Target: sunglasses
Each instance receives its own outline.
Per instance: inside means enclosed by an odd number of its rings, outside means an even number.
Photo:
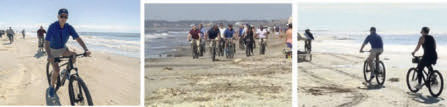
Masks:
[[[68,15],[63,15],[61,16],[59,17],[61,18],[68,19]]]

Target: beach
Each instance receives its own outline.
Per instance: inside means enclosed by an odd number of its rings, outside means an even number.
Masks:
[[[437,98],[431,97],[427,87],[423,87],[419,92],[415,93],[410,92],[406,83],[406,75],[409,68],[417,66],[411,62],[411,53],[416,47],[418,36],[399,36],[383,34],[384,46],[384,51],[380,59],[385,63],[386,69],[386,80],[383,87],[377,86],[366,86],[361,83],[365,81],[363,77],[363,64],[369,53],[360,53],[359,51],[362,41],[366,35],[366,33],[361,34],[364,36],[349,36],[326,33],[326,35],[317,35],[316,40],[312,42],[312,52],[313,58],[311,62],[305,62],[299,61],[298,66],[298,102],[300,107],[308,107],[347,106],[370,107],[368,106],[390,107],[390,106],[399,107],[442,106],[447,106],[445,99],[447,96],[445,89],[446,84],[444,83],[444,92]],[[437,49],[439,58],[437,63],[433,68],[439,70],[443,75],[445,81],[446,76],[444,71],[447,71],[447,59],[445,59],[447,54],[445,42],[441,41],[445,38],[445,35],[437,35],[438,43]],[[303,50],[304,45],[304,41],[299,41],[299,50]],[[415,55],[422,55],[422,49]],[[364,50],[369,50],[369,44]],[[371,84],[378,84],[375,80]]]
[[[22,34],[17,34],[13,44],[9,44],[9,41],[5,35],[0,40],[0,65],[0,105],[69,105],[68,86],[68,81],[57,91],[56,96],[52,98],[47,96],[48,83],[46,74],[47,55],[37,51],[37,40],[36,36],[27,36],[26,39],[22,39]],[[140,78],[139,59],[134,57],[125,56],[97,50],[93,47],[91,57],[82,57],[77,59],[77,63],[74,65],[78,67],[80,76],[84,81],[86,83],[92,97],[94,105],[138,105],[140,100]],[[77,46],[74,46],[69,43],[66,46],[78,53],[82,53],[84,51]],[[89,43],[87,43],[87,47],[89,47]],[[73,41],[71,38],[69,41]]]
[[[145,105],[148,106],[291,106],[291,68],[292,64],[291,59],[286,59],[283,53],[285,47],[284,38],[273,37],[268,40],[267,51],[265,55],[259,55],[259,46],[254,50],[255,56],[245,57],[245,50],[241,50],[237,47],[236,56],[232,59],[227,59],[224,57],[217,57],[218,61],[212,62],[208,52],[198,59],[192,59],[191,51],[189,46],[179,46],[173,51],[167,52],[165,57],[149,58],[145,58]],[[152,52],[150,50],[145,52]]]

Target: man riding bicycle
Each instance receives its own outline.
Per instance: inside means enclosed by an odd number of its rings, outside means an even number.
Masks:
[[[7,28],[6,34],[7,32],[7,37],[9,38],[10,42],[11,45],[12,43],[13,42],[15,33],[11,27],[10,26],[8,30]]]
[[[200,47],[201,49],[200,56],[203,56],[203,52],[207,51],[206,50],[205,48],[206,44],[204,37],[205,38],[206,31],[207,32],[206,28],[203,27],[203,24],[199,24],[200,36]]]
[[[269,31],[266,29],[264,29],[263,25],[260,25],[258,31],[257,29],[256,34],[259,39],[259,44],[262,50],[262,47],[263,49],[262,44],[265,44],[266,47]]]
[[[364,52],[363,50],[364,46],[368,43],[370,43],[371,47],[370,54],[367,59],[367,61],[369,64],[370,70],[374,71],[375,69],[375,65],[372,65],[372,61],[373,63],[374,59],[379,58],[379,54],[380,56],[382,52],[383,54],[383,42],[381,36],[376,33],[376,29],[375,27],[371,27],[370,30],[370,35],[367,36],[362,45],[360,49],[361,54],[362,53]],[[374,73],[371,73],[372,76],[374,76]]]
[[[37,32],[38,40],[38,47],[43,47],[44,38],[44,34],[47,32],[45,30],[41,25],[40,28]]]
[[[436,43],[434,37],[430,35],[429,34],[430,29],[427,27],[423,27],[421,31],[422,36],[420,37],[417,45],[413,52],[411,53],[414,57],[414,55],[420,48],[422,46],[424,50],[424,53],[421,60],[420,61],[417,66],[417,70],[418,76],[417,74],[418,79],[418,83],[416,87],[418,89],[422,88],[423,85],[421,83],[423,70],[426,66],[429,70],[429,71],[433,71],[431,65],[435,65],[437,60]]]
[[[225,43],[225,49],[229,48],[226,46],[230,43],[233,43],[232,39],[233,41],[233,36],[235,32],[231,24],[229,24],[227,29],[224,31]]]
[[[58,63],[55,63],[54,57],[67,56],[72,56],[76,54],[75,52],[69,50],[66,46],[66,44],[70,36],[79,43],[84,50],[86,56],[89,56],[91,53],[87,48],[83,41],[79,36],[75,30],[71,25],[67,23],[68,17],[68,10],[64,8],[63,8],[58,11],[58,21],[57,21],[53,23],[49,26],[48,31],[45,38],[46,42],[45,43],[45,49],[47,53],[48,57],[47,60],[52,64],[54,72],[53,73],[51,79],[51,84],[49,88],[49,94],[52,98],[55,94],[55,90],[54,86],[56,82],[55,82],[59,74],[60,69]],[[75,62],[75,58],[74,57],[73,62]]]
[[[192,48],[193,52],[193,53],[200,52],[200,40],[201,36],[199,35],[201,35],[200,30],[196,28],[196,25],[193,25],[191,30],[189,31],[188,38],[187,36],[188,41],[191,41],[191,45],[193,48],[194,44],[197,48],[197,50],[193,49]],[[192,58],[197,59],[198,59],[198,56],[193,55],[195,56]],[[193,40],[190,39],[192,38]],[[194,52],[195,51],[197,52]]]

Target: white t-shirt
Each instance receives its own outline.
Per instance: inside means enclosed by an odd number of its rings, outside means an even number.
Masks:
[[[226,28],[219,28],[221,38],[225,38],[224,31],[225,33]]]
[[[267,34],[267,29],[262,29],[264,30],[257,29],[256,33],[259,37],[260,38],[266,38]]]

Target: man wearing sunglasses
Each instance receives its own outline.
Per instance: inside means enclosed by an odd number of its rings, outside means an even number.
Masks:
[[[64,56],[71,56],[76,54],[76,53],[69,50],[66,46],[66,44],[70,36],[79,43],[80,46],[84,49],[86,56],[89,56],[91,53],[86,46],[75,30],[70,24],[66,23],[68,19],[68,10],[64,8],[63,8],[58,11],[58,21],[55,22],[50,25],[47,32],[45,39],[45,49],[47,53],[48,57],[47,59],[52,65],[54,70],[51,79],[51,83],[49,91],[50,91],[49,94],[52,98],[55,94],[55,88],[54,90],[55,81],[58,75],[60,70],[58,64],[53,62],[55,57]],[[75,59],[72,60],[75,61]]]

